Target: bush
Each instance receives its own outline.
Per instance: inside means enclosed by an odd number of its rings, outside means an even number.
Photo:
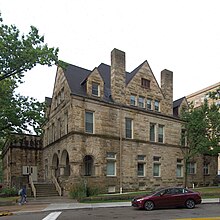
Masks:
[[[70,190],[69,194],[71,198],[79,200],[83,198],[93,196],[98,194],[99,193],[99,189],[100,188],[96,187],[89,186],[82,182],[79,183],[74,185]]]
[[[6,187],[8,188],[2,188],[1,191],[0,196],[3,197],[17,196],[18,195],[18,191],[13,187],[13,188]]]

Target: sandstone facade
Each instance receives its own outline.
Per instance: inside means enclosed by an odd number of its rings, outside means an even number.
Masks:
[[[182,121],[177,117],[173,117],[173,73],[168,70],[161,71],[161,88],[155,78],[147,61],[143,63],[133,71],[129,73],[125,71],[125,52],[114,49],[111,54],[111,67],[103,63],[92,71],[70,65],[64,70],[58,67],[53,95],[48,116],[48,121],[45,126],[43,157],[42,161],[46,180],[50,180],[53,174],[57,177],[65,192],[78,181],[82,180],[89,184],[97,186],[105,192],[117,192],[177,185],[183,185],[184,162],[180,144],[182,128]],[[196,158],[196,171],[189,178],[189,187],[194,181],[197,185],[204,184],[203,163],[204,157]],[[216,159],[209,160],[209,169],[205,177],[205,182],[211,185],[216,172]]]

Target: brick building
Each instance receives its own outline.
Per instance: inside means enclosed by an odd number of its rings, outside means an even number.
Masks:
[[[184,167],[182,151],[180,147],[182,127],[182,122],[178,117],[178,111],[183,99],[175,103],[175,115],[173,111],[173,73],[168,70],[161,71],[161,81],[159,85],[147,61],[145,61],[131,72],[126,72],[125,65],[125,52],[115,49],[111,53],[111,66],[102,63],[93,70],[89,70],[69,64],[63,69],[58,67],[56,76],[52,100],[48,99],[50,106],[47,112],[48,120],[44,127],[43,154],[42,162],[44,167],[45,181],[50,180],[53,175],[57,178],[65,193],[76,181],[83,180],[88,184],[99,186],[104,192],[114,192],[136,190],[176,185],[182,185],[184,181],[183,177]],[[197,164],[193,177],[189,179],[189,185],[211,184],[216,173],[217,159],[209,159],[201,157],[196,158]],[[204,160],[209,160],[210,168],[208,174],[204,180]]]

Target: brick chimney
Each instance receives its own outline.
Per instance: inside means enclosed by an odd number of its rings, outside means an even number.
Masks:
[[[165,110],[168,115],[173,115],[173,72],[170,71],[165,69],[166,70],[161,71],[161,89],[164,95],[165,99],[163,103],[166,110]]]
[[[125,81],[126,83],[125,74],[125,52],[121,51],[117,49],[113,49],[111,53],[111,90],[112,100],[113,98],[114,102],[121,103],[124,101],[125,89]]]

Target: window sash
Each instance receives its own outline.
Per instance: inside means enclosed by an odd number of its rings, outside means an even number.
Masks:
[[[204,174],[205,175],[209,175],[209,164],[204,164],[203,170]]]
[[[155,99],[154,104],[155,111],[159,111],[159,102],[160,101],[156,100]]]
[[[191,163],[191,162],[187,164],[187,170],[188,174],[195,174],[196,172],[196,164],[195,163]]]
[[[138,176],[146,176],[144,175],[145,171],[144,173],[145,169],[144,168],[145,164],[143,163],[138,163]]]
[[[85,127],[86,132],[91,133],[95,132],[94,131],[93,126],[94,122],[93,124],[94,116],[93,118],[94,115],[93,114],[95,113],[91,112],[86,112]]]
[[[147,108],[148,110],[152,110],[152,100],[151,99],[147,99],[146,104],[147,104]]]
[[[107,163],[107,176],[115,176],[116,174],[115,166],[116,162],[111,160],[108,160]]]
[[[183,177],[183,165],[181,164],[177,164],[176,176],[179,177]]]
[[[159,125],[158,130],[158,142],[163,143],[164,141],[164,126],[163,125]]]
[[[157,163],[154,163],[153,168],[153,176],[156,177],[160,177],[160,168],[161,164]]]
[[[155,142],[155,124],[152,124],[151,122],[150,127],[150,141]]]
[[[92,84],[92,95],[99,96],[99,84],[94,82]]]
[[[135,106],[136,104],[136,96],[132,95],[130,97],[130,105],[131,105]]]
[[[128,118],[126,118],[126,135],[125,133],[127,139],[128,138],[132,138],[132,127],[133,125],[132,124],[133,120]]]
[[[139,97],[138,101],[138,105],[139,107],[144,108],[144,97]]]

